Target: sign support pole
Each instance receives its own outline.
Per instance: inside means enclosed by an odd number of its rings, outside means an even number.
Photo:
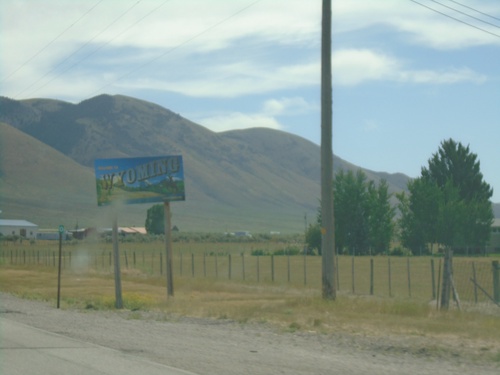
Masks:
[[[115,285],[115,306],[118,310],[123,308],[122,294],[121,281],[120,258],[118,244],[118,231],[117,218],[117,214],[118,213],[114,212],[113,223],[112,235],[113,249],[114,265]]]
[[[164,202],[165,234],[166,262],[167,291],[167,297],[174,297],[173,276],[173,264],[172,248],[171,225],[171,218],[170,203],[167,201]]]
[[[59,251],[58,272],[58,276],[57,297],[57,309],[61,308],[60,307],[60,299],[61,281],[61,277],[62,249],[62,239],[64,228],[65,227],[60,226],[59,229]]]

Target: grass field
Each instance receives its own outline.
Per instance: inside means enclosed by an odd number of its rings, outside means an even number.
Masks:
[[[321,298],[321,258],[317,256],[251,256],[256,250],[271,253],[291,246],[283,243],[174,243],[174,297],[167,297],[165,267],[159,265],[165,262],[163,243],[120,243],[123,299],[125,309],[131,312],[130,316],[139,318],[144,311],[160,311],[168,319],[177,316],[187,316],[231,319],[241,322],[263,322],[275,324],[286,330],[303,330],[319,332],[344,332],[370,334],[396,334],[450,337],[472,340],[483,340],[500,361],[500,310],[481,291],[477,291],[469,280],[475,269],[477,282],[490,292],[492,287],[491,258],[455,258],[454,263],[454,278],[463,305],[474,307],[461,312],[453,308],[447,312],[437,311],[435,300],[437,291],[440,259],[427,257],[338,257],[339,290],[335,301],[326,301]],[[68,309],[114,309],[115,295],[111,243],[81,243],[63,246],[61,290],[61,307]],[[45,300],[55,304],[57,293],[57,242],[3,246],[0,250],[0,290],[29,298]],[[432,280],[432,264],[434,268],[434,288]]]

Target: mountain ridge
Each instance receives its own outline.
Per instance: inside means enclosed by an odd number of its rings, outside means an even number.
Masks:
[[[80,191],[74,187],[71,179],[67,180],[68,192],[64,212],[71,211],[71,195],[78,191],[85,203],[79,210],[85,218],[83,224],[90,226],[102,212],[93,207],[95,200],[95,184],[93,180],[93,161],[98,158],[112,158],[182,154],[185,167],[186,201],[176,204],[179,227],[188,230],[231,230],[246,229],[256,231],[304,231],[304,216],[315,217],[320,193],[320,157],[319,146],[298,136],[277,130],[257,128],[216,133],[156,104],[121,95],[99,95],[76,104],[50,99],[31,99],[19,101],[0,97],[0,121],[4,122],[1,136],[22,140],[26,135],[59,153],[51,155],[47,165],[75,163],[71,168],[76,169],[91,182],[78,182],[86,188]],[[392,192],[403,191],[408,177],[401,174],[378,173],[364,169],[369,179],[377,181],[383,178],[388,181]],[[146,206],[127,207],[124,216],[130,225],[144,226]],[[334,170],[354,170],[360,168],[334,156]],[[13,211],[6,204],[14,192],[3,189],[2,193],[3,217]],[[36,196],[38,190],[22,185],[16,194]],[[40,214],[41,220],[51,226],[56,221],[51,210],[47,215]],[[49,184],[50,180],[37,174],[40,189]],[[15,164],[17,160],[3,156],[0,161]],[[15,202],[19,209],[16,215],[22,215],[22,199]],[[42,145],[35,142],[31,149],[43,149]],[[7,130],[6,125],[15,128],[18,132]],[[28,140],[17,141],[18,147]],[[3,177],[2,185],[9,182]],[[37,154],[30,154],[33,159]]]

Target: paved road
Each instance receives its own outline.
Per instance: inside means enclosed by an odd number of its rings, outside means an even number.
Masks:
[[[62,375],[158,375],[195,375],[192,373],[151,362],[114,350],[77,340],[22,324],[5,318],[0,318],[0,375],[37,375],[41,374]]]

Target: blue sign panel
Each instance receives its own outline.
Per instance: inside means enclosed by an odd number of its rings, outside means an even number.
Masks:
[[[95,167],[97,198],[99,206],[111,204],[117,202],[125,204],[146,203],[168,201],[180,201],[185,200],[184,176],[182,156],[178,155],[168,156],[129,158],[107,159],[95,159]]]

